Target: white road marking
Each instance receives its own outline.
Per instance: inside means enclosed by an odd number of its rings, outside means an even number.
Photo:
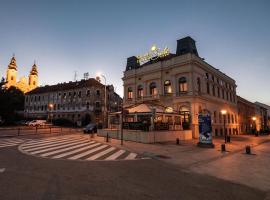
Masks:
[[[91,142],[85,142],[82,144],[80,144],[73,146],[67,148],[61,149],[54,151],[39,155],[43,157],[44,157],[59,153],[60,153],[70,150],[80,147],[94,143],[93,141]]]
[[[69,142],[67,145],[65,142],[65,145],[60,145],[49,148],[44,149],[36,151],[32,151],[31,149],[30,153],[33,154],[37,154],[53,150],[60,149],[63,147],[66,147],[75,145],[81,143],[86,143],[86,141],[82,141],[78,142],[72,142],[74,143]]]
[[[100,145],[100,143],[95,143],[95,144],[81,148],[68,152],[51,157],[54,158],[60,158],[70,155],[80,152],[84,150],[86,150],[94,147]]]
[[[92,156],[86,159],[87,160],[96,160],[96,159],[101,157],[109,153],[114,150],[115,150],[115,147],[112,147],[108,149],[99,153]]]
[[[67,159],[74,160],[75,160],[88,155],[95,152],[105,148],[109,145],[103,145],[101,146],[100,146],[96,148],[90,150],[77,155],[73,156]]]
[[[68,140],[66,141],[58,142],[56,143],[43,146],[43,145],[41,146],[37,145],[30,148],[24,148],[23,146],[23,150],[29,151],[33,151],[46,148],[51,147],[59,146],[62,145],[70,143],[77,142],[73,140]],[[85,140],[76,140],[79,141],[87,141]]]
[[[106,160],[115,160],[116,159],[126,152],[125,150],[120,150],[118,151],[105,159]]]
[[[25,144],[23,146],[27,148],[30,147],[28,148],[39,145],[44,145],[56,143],[58,142],[70,140],[75,138],[60,138],[58,139],[53,139],[40,142],[36,142],[36,141],[34,142],[32,141]]]
[[[136,158],[137,154],[135,153],[131,153],[124,159],[127,160],[132,160]]]
[[[0,173],[3,173],[5,170],[5,168],[0,168]]]

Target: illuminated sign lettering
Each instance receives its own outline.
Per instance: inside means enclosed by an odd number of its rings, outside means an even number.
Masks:
[[[160,58],[164,57],[170,54],[169,48],[167,47],[165,47],[162,51],[161,49],[156,47],[156,45],[153,45],[148,53],[147,53],[143,55],[136,56],[137,58],[139,63],[142,64],[143,64],[151,60],[152,60],[152,61],[157,59]]]

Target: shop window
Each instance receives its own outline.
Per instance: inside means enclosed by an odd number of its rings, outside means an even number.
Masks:
[[[138,98],[142,98],[143,96],[143,86],[141,85],[139,85],[137,91],[138,95],[137,93],[138,97]]]
[[[133,92],[131,87],[129,87],[128,90],[128,99],[132,99],[133,97]]]
[[[157,87],[155,82],[152,82],[149,87],[150,91],[150,95],[154,96],[157,95]]]
[[[187,81],[186,77],[183,77],[179,78],[179,91],[180,93],[185,92],[187,92],[188,88],[187,85]]]
[[[166,80],[164,83],[164,92],[165,94],[169,94],[172,93],[172,89],[171,82],[170,80]]]

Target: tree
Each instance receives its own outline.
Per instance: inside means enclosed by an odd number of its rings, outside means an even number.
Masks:
[[[9,88],[8,89],[2,86],[6,83],[2,80],[0,83],[0,115],[2,119],[6,124],[10,124],[12,123],[18,118],[17,111],[23,111],[24,109],[24,93],[20,90],[15,87],[12,86]]]

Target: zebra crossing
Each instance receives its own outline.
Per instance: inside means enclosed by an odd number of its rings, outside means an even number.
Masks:
[[[24,153],[40,157],[54,159],[78,160],[93,161],[105,161],[128,160],[132,160],[145,159],[138,154],[105,144],[95,141],[91,141],[88,137],[80,136],[65,136],[61,137],[57,137],[44,139],[40,139],[29,141],[19,146],[19,150]]]
[[[13,138],[1,138],[0,141],[0,149],[6,147],[16,146],[26,141],[25,139]]]

